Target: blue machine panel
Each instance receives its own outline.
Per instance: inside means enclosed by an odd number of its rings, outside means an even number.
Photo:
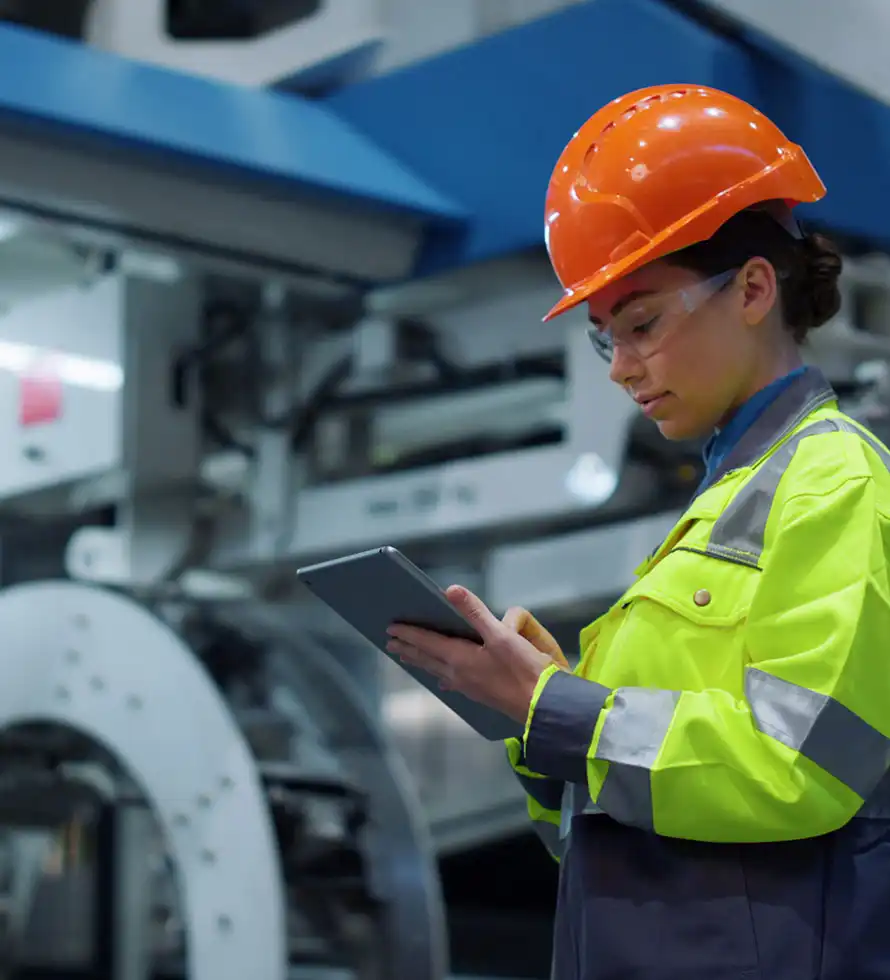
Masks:
[[[159,152],[179,161],[222,167],[234,174],[292,187],[295,192],[335,195],[355,204],[394,209],[446,224],[463,221],[464,210],[410,171],[409,167],[337,117],[330,108],[293,95],[264,90],[248,89],[160,69],[17,27],[3,24],[0,28],[0,125],[18,122],[52,127],[60,138],[94,137],[136,150]]]
[[[647,84],[671,82],[713,85],[731,92],[761,108],[806,149],[830,190],[827,199],[807,210],[812,221],[880,246],[890,247],[890,110],[787,52],[752,38],[739,42],[717,34],[672,7],[653,0],[591,0],[468,47],[347,88],[328,97],[328,106],[474,213],[474,220],[465,234],[435,236],[423,261],[424,272],[541,245],[544,193],[551,169],[572,132],[595,110],[611,98]]]
[[[733,92],[759,106],[807,151],[828,185],[829,196],[807,212],[813,221],[878,247],[890,248],[890,109],[755,34],[726,38],[659,0],[590,0],[467,47],[346,88],[318,102],[281,92],[246,89],[150,67],[13,26],[0,26],[0,125],[42,126],[68,140],[89,138],[166,160],[225,171],[232,178],[294,192],[329,195],[349,203],[411,213],[428,221],[430,232],[417,272],[424,273],[541,246],[544,190],[553,165],[570,134],[601,104],[631,89],[662,82],[709,84]]]

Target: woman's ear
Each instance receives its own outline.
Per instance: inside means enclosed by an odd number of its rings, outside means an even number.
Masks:
[[[743,316],[746,323],[753,326],[762,322],[776,306],[779,298],[778,281],[775,268],[767,259],[756,257],[749,260],[740,271],[739,276],[743,292]]]

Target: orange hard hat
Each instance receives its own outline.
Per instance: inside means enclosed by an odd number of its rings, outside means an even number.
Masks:
[[[727,219],[750,206],[777,199],[792,207],[797,203],[818,201],[825,193],[824,185],[802,149],[788,140],[768,118],[745,102],[720,90],[694,85],[663,85],[638,90],[612,101],[593,115],[572,138],[557,162],[548,187],[545,215],[545,241],[554,270],[565,294],[544,319],[550,319],[590,298],[607,284],[653,260],[711,237]]]

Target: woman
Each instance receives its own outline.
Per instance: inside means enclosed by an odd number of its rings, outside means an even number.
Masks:
[[[866,980],[890,977],[890,601],[890,456],[881,444],[841,413],[825,377],[802,362],[799,343],[838,310],[839,255],[825,238],[802,235],[790,208],[825,192],[806,156],[750,105],[711,89],[675,86],[635,92],[602,108],[572,139],[555,168],[547,200],[547,248],[566,294],[549,316],[586,303],[594,347],[611,362],[611,380],[625,388],[669,440],[709,434],[706,477],[688,509],[618,603],[581,633],[581,662],[573,674],[547,632],[523,609],[498,621],[477,597],[457,586],[447,594],[486,640],[482,647],[400,625],[392,627],[392,650],[455,688],[525,724],[524,737],[508,742],[510,760],[527,792],[531,817],[562,868],[553,948],[555,980],[729,980]]]

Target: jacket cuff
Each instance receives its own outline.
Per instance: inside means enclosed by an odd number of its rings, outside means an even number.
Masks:
[[[533,696],[523,741],[525,765],[533,772],[569,782],[586,784],[588,754],[600,714],[611,692],[609,688],[561,670],[557,670],[542,679]]]

